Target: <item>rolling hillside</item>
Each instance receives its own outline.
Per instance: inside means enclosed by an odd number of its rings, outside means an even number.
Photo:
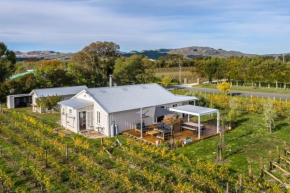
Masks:
[[[246,56],[250,57],[256,55],[254,54],[250,54],[244,53],[237,51],[228,51],[221,49],[216,49],[208,47],[205,47],[194,46],[190,47],[171,49],[164,49],[148,50],[136,51],[134,50],[129,52],[125,52],[121,51],[120,54],[123,56],[128,57],[134,54],[141,54],[146,56],[152,59],[157,59],[161,56],[164,56],[168,54],[182,54],[182,55],[187,58],[204,57],[212,56],[210,57],[227,57],[236,56],[240,57],[242,56]],[[54,59],[62,60],[60,61],[68,60],[72,57],[73,53],[64,53],[52,51],[31,51],[27,52],[15,51],[18,61],[26,60],[25,59],[33,57],[34,57],[47,60]],[[281,55],[282,54],[267,54],[267,56],[272,56],[277,57]]]

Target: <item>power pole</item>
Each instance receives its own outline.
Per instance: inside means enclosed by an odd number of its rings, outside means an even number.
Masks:
[[[179,61],[179,83],[181,86],[181,71],[180,58]]]

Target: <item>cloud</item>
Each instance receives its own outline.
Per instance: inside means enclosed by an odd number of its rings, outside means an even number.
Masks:
[[[12,49],[29,50],[32,44],[38,44],[42,50],[48,47],[53,48],[57,51],[76,51],[94,41],[113,41],[121,45],[121,49],[126,51],[133,50],[182,47],[189,46],[207,46],[232,50],[238,50],[253,53],[260,53],[281,52],[287,48],[289,42],[288,33],[290,29],[289,2],[280,0],[275,1],[267,0],[243,0],[231,1],[223,0],[219,1],[211,0],[187,0],[179,1],[169,0],[165,1],[157,0],[138,1],[128,0],[117,1],[105,0],[28,0],[1,0],[0,5],[1,9],[0,16],[0,41],[11,43]]]

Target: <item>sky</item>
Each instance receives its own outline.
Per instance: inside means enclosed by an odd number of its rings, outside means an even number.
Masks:
[[[10,50],[28,51],[35,50],[50,50],[62,52],[75,52],[95,41],[112,41],[120,45],[122,51],[141,50],[167,48],[177,48],[193,46],[204,46],[227,50],[232,50],[255,54],[264,54],[290,52],[290,0],[284,0],[157,0],[0,0],[0,42],[4,42]]]

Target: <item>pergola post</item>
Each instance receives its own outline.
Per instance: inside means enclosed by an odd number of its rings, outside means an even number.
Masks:
[[[188,123],[190,120],[190,114],[188,114]]]
[[[220,131],[219,127],[220,125],[220,114],[218,110],[217,115],[217,133],[221,132]]]
[[[194,100],[194,106],[196,106],[196,100]]]
[[[198,139],[200,139],[200,114],[198,117]]]
[[[141,121],[141,137],[139,138],[143,138],[143,116],[142,107],[141,109],[140,117]]]

